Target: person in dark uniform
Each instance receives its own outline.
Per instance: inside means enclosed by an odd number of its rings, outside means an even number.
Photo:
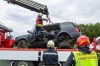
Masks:
[[[54,43],[51,39],[50,42],[49,40],[47,44],[47,48],[48,49],[44,50],[42,60],[43,58],[43,65],[46,66],[56,66],[58,61],[58,54],[54,47]]]

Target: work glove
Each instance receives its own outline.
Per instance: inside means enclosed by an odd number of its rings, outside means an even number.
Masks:
[[[46,19],[50,21],[50,18],[49,17]]]
[[[46,20],[46,22],[48,22],[48,18],[44,20]]]

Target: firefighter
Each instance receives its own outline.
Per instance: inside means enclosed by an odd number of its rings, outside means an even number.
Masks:
[[[96,52],[92,51],[89,49],[90,43],[89,38],[87,36],[83,35],[79,37],[76,42],[76,45],[78,49],[78,51],[74,52],[71,53],[67,60],[65,64],[65,66],[98,66],[99,65],[98,62],[98,58]]]
[[[44,66],[56,66],[56,65],[58,61],[58,54],[54,47],[54,43],[51,39],[50,42],[49,40],[47,44],[47,48],[48,49],[44,50],[42,60],[43,58],[43,62]]]
[[[41,31],[43,35],[43,40],[46,40],[46,32],[44,28],[43,27],[43,21],[46,20],[44,21],[48,22],[48,19],[42,18],[42,13],[38,13],[38,16],[36,20],[36,34],[38,34],[38,31]]]

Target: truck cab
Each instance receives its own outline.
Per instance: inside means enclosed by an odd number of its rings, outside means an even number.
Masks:
[[[13,30],[9,28],[8,28],[1,23],[0,24],[0,47],[3,48],[11,48],[14,44],[15,43],[14,39],[13,39],[11,34],[10,34]]]
[[[95,39],[96,41],[96,50],[100,51],[100,36]],[[90,45],[90,48],[93,49],[94,49],[94,47],[93,43],[94,45],[93,41]]]

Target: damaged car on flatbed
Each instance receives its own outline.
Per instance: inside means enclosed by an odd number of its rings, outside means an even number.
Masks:
[[[49,40],[53,40],[55,42],[55,46],[58,48],[70,48],[75,45],[73,44],[75,43],[68,43],[69,41],[74,42],[75,42],[76,39],[81,35],[81,31],[77,24],[72,22],[60,22],[58,23],[51,24],[45,25],[43,26],[46,31],[46,35],[47,33],[46,38],[48,39],[47,41],[43,41],[42,38],[43,38],[42,31],[39,31],[37,35],[36,32],[36,28],[35,27],[37,26],[34,26],[30,32],[29,30],[27,31],[29,34],[16,37],[15,39],[16,45],[20,48],[45,48],[48,46],[46,45],[48,41]]]

